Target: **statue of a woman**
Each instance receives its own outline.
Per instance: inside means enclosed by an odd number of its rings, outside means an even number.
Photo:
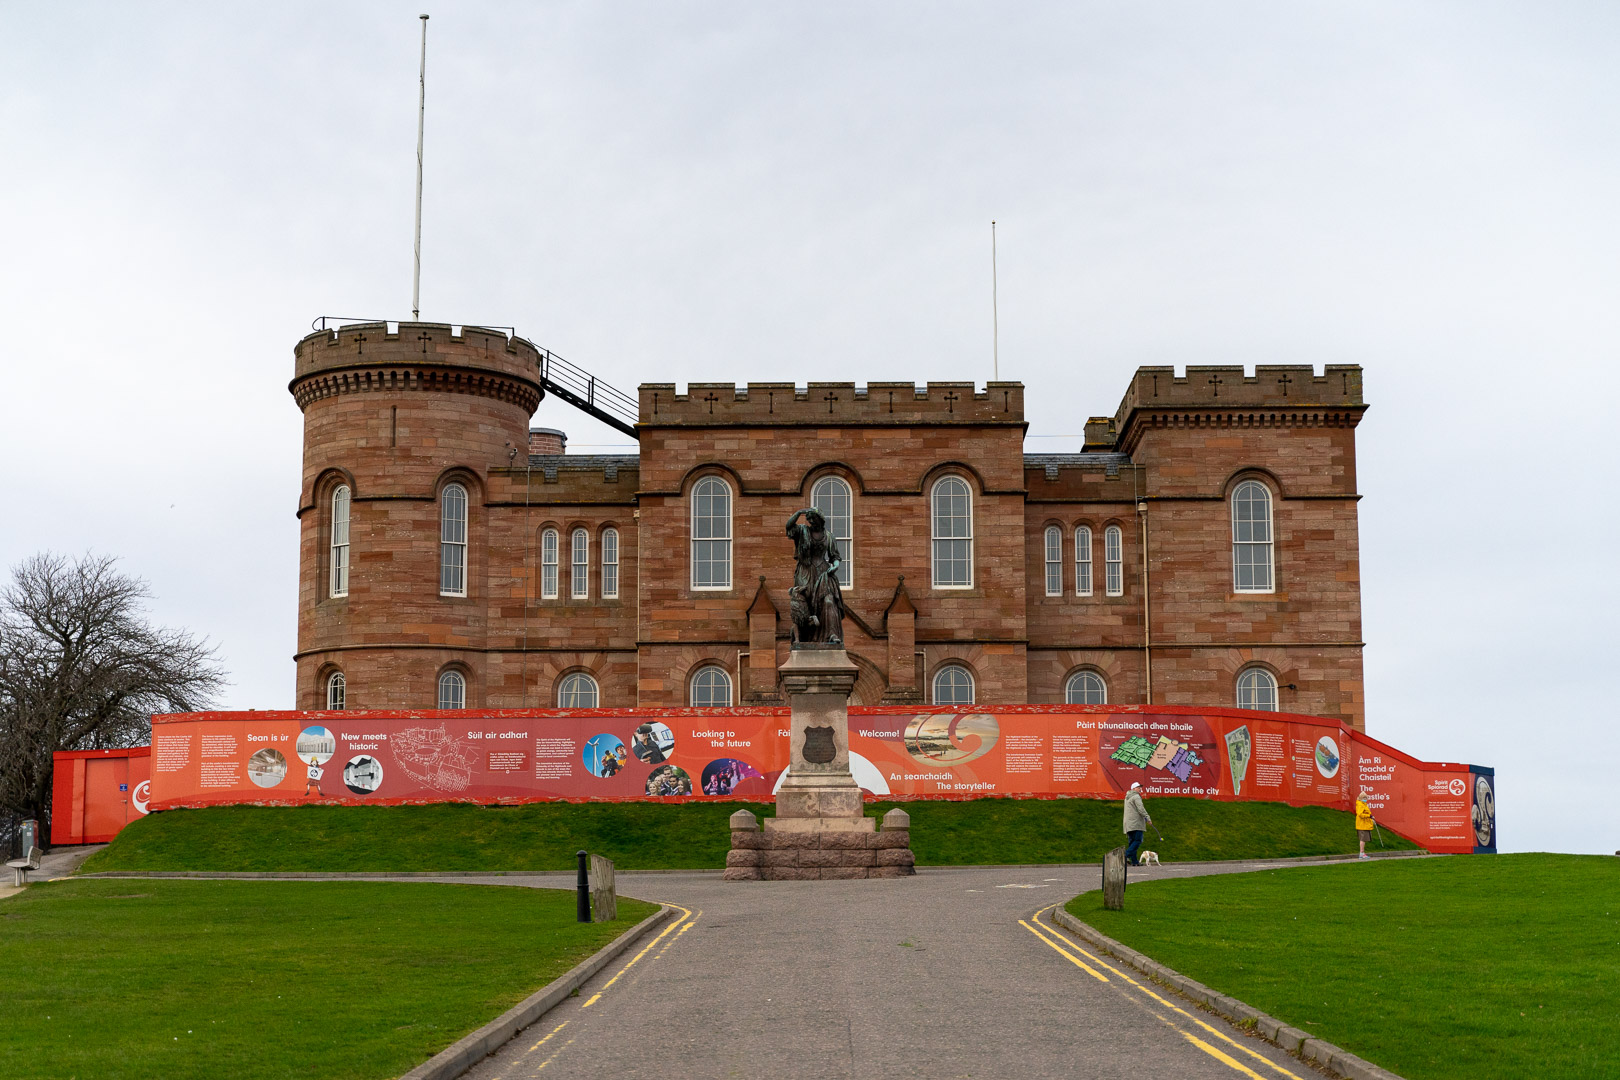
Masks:
[[[789,594],[794,641],[842,645],[842,622],[844,607],[838,576],[840,561],[835,539],[828,533],[824,516],[814,507],[796,511],[787,523],[786,534],[794,540],[796,566],[793,586]]]

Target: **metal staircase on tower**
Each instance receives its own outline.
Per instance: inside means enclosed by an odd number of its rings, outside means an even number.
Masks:
[[[544,348],[540,348],[540,381],[545,390],[632,438],[638,438],[636,424],[639,418],[639,403],[637,399],[604,382]]]

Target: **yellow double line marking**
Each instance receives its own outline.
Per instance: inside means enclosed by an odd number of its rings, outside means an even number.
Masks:
[[[1275,1063],[1178,1006],[1127,974],[1079,945],[1059,930],[1042,922],[1040,916],[1052,910],[1055,905],[1036,913],[1031,922],[1019,920],[1021,924],[1044,943],[1100,981],[1107,983],[1109,979],[1073,954],[1078,953],[1153,1000],[1197,1025],[1209,1034],[1292,1080],[1303,1080],[1298,1075]],[[1182,1028],[1169,1018],[1156,1013],[1157,1017],[1196,1047],[1243,1075],[1259,1080],[1267,1079],[1226,1052]]]
[[[677,905],[670,905],[683,913],[681,917],[671,921],[669,925],[605,983],[599,991],[583,1004],[581,1008],[588,1008],[592,1005],[644,956],[672,932],[677,932],[665,948],[690,928],[702,912],[694,915],[691,910]]]

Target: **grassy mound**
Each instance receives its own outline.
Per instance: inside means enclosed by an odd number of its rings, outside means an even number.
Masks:
[[[193,1078],[326,1078],[399,1075],[515,1004],[657,909],[651,904],[621,898],[616,923],[578,924],[571,891],[479,886],[358,882],[94,880],[35,885],[5,902],[0,915],[0,985],[6,986],[6,1038],[0,1041],[0,1073],[8,1077]]]
[[[622,870],[722,868],[729,845],[728,816],[743,805],[763,817],[774,809],[754,803],[543,803],[499,808],[452,804],[394,807],[225,807],[157,813],[127,826],[107,849],[86,862],[85,872],[120,870],[205,871],[412,871],[567,870],[574,866],[574,852],[584,849],[611,857]],[[1122,843],[1120,803],[1086,799],[1042,800],[985,799],[966,802],[920,801],[903,804],[912,817],[913,848],[921,865],[951,865],[1089,862]],[[1353,852],[1352,815],[1317,807],[1291,808],[1283,804],[1159,799],[1149,809],[1168,840],[1161,842],[1150,831],[1148,845],[1168,861],[1278,857]],[[1409,850],[1413,845],[1385,831],[1386,842]],[[868,813],[880,814],[895,804],[869,806]]]
[[[1121,913],[1102,909],[1100,893],[1084,893],[1067,906],[1078,918],[1181,972],[1412,1080],[1485,1077],[1592,1078],[1612,1074],[1620,1053],[1620,895],[1620,858],[1529,854],[1292,868],[1280,871],[1133,884]]]

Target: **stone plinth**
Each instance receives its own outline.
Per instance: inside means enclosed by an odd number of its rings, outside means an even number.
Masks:
[[[731,816],[732,845],[723,879],[735,881],[780,880],[833,880],[901,877],[914,875],[914,857],[909,844],[909,815],[897,809],[886,814],[880,832],[874,819],[860,818],[867,826],[859,828],[846,821],[821,819],[821,827],[808,827],[815,819],[797,819],[783,828],[770,827],[782,819],[767,819],[765,831],[758,830],[753,814],[741,810]]]
[[[862,792],[849,770],[847,705],[858,671],[841,646],[820,647],[797,645],[779,671],[780,686],[791,707],[790,769],[777,794],[777,817],[767,822],[767,829],[780,828],[789,820],[851,819],[864,822]],[[824,830],[827,826],[816,824],[813,830]]]

